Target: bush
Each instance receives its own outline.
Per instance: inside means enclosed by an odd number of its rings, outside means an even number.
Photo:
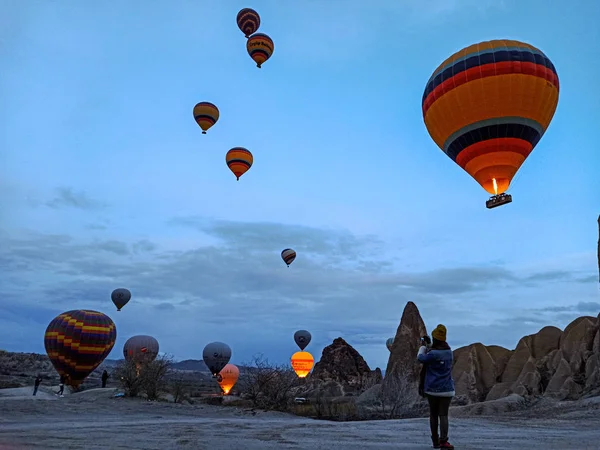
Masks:
[[[116,368],[114,373],[124,391],[125,395],[129,397],[135,397],[143,392],[149,400],[157,400],[160,396],[160,394],[167,391],[167,383],[166,379],[172,365],[172,358],[164,356],[162,356],[149,363],[136,363],[132,361],[124,361]]]
[[[285,411],[289,410],[293,400],[296,389],[300,384],[299,379],[291,367],[282,365],[273,365],[265,358],[260,354],[254,356],[252,362],[243,364],[248,368],[238,382],[239,390],[242,396],[251,402],[252,406],[267,410],[271,409],[276,410]]]

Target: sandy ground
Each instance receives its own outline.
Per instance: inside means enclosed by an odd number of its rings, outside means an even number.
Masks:
[[[113,397],[114,389],[96,389],[59,398],[46,388],[33,397],[31,388],[0,389],[0,450],[45,449],[96,449],[111,450],[124,449],[164,450],[173,449],[216,450],[237,448],[243,450],[292,449],[328,450],[397,449],[431,449],[427,419],[416,419],[335,423],[302,418],[281,413],[253,411],[233,407],[160,403]],[[584,413],[572,411],[559,418],[529,419],[522,416],[496,418],[470,417],[451,418],[451,442],[459,449],[596,449],[600,444],[600,417],[597,409]]]

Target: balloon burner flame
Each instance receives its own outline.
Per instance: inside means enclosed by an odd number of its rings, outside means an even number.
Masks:
[[[496,196],[497,194],[498,196],[498,189],[497,182],[495,178],[492,178],[494,191]]]

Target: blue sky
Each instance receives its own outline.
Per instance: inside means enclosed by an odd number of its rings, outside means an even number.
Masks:
[[[388,355],[384,341],[394,334],[407,300],[415,301],[429,329],[441,321],[447,325],[449,343],[455,347],[478,341],[513,348],[519,338],[549,324],[563,327],[579,315],[597,315],[600,311],[595,250],[600,186],[596,128],[600,120],[599,60],[589,56],[600,54],[600,3],[590,0],[548,9],[546,1],[380,0],[372,5],[356,0],[219,2],[183,0],[165,3],[49,1],[3,2],[0,24],[0,270],[0,349],[43,352],[43,334],[48,321],[64,310],[86,308],[107,312],[117,324],[119,338],[111,356],[117,358],[126,339],[134,334],[153,334],[163,350],[180,358],[201,358],[202,346],[215,339],[231,344],[234,364],[246,361],[257,351],[280,363],[294,352],[293,332],[302,327],[314,333],[308,350],[319,357],[323,347],[340,335],[357,348],[371,366],[385,367]],[[495,38],[521,39],[542,49],[555,64],[562,84],[558,109],[550,127],[512,184],[513,204],[487,211],[485,191],[436,147],[423,123],[420,107],[426,80],[446,57],[472,43]],[[259,71],[249,57],[234,18],[241,7],[253,7],[262,15],[261,29],[275,41],[275,52]],[[227,149],[243,145],[254,153],[254,166],[237,182],[224,163]],[[198,101],[213,101],[222,112],[218,124],[202,136],[191,114]],[[111,289],[123,286],[132,289],[134,299],[118,314],[109,300]],[[288,270],[278,255],[285,247],[296,248],[299,257]]]

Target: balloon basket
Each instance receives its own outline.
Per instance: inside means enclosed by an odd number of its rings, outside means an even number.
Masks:
[[[486,201],[486,208],[491,209],[502,205],[507,204],[512,202],[512,196],[509,194],[504,193],[490,197],[490,199]]]

